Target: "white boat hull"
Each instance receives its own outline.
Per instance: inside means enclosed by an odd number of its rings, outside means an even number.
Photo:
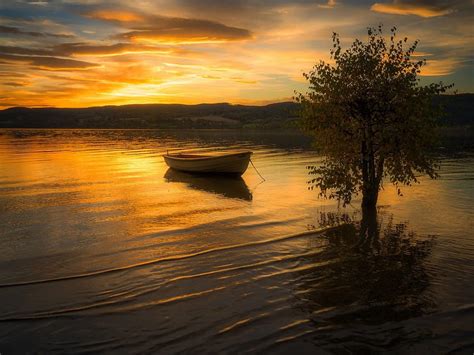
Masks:
[[[229,153],[217,155],[198,155],[181,153],[177,154],[168,154],[164,155],[165,162],[170,168],[181,171],[196,173],[203,173],[226,174],[241,175],[247,170],[252,152],[248,151],[244,152]]]

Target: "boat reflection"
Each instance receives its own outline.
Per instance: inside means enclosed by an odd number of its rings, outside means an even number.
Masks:
[[[191,188],[215,194],[221,195],[228,198],[238,199],[248,201],[252,201],[252,194],[242,177],[227,176],[190,174],[172,169],[168,169],[165,174],[164,177],[167,182],[175,182],[184,183]]]

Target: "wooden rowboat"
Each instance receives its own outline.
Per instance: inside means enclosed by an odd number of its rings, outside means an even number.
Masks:
[[[250,151],[240,151],[238,152],[207,154],[175,153],[164,154],[164,159],[167,165],[171,168],[180,171],[196,173],[230,174],[240,176],[245,172],[248,166],[252,152]]]

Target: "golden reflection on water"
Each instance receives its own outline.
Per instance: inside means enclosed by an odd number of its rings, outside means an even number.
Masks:
[[[317,199],[317,193],[308,191],[305,166],[319,159],[315,153],[295,143],[296,137],[260,136],[243,137],[223,132],[203,133],[189,132],[62,130],[0,130],[0,330],[0,342],[29,348],[23,339],[39,345],[45,338],[74,343],[77,351],[84,351],[83,343],[89,344],[89,351],[111,350],[108,345],[130,352],[181,351],[291,350],[292,343],[327,350],[358,350],[378,351],[426,338],[423,334],[432,331],[432,324],[452,316],[473,295],[472,280],[474,246],[472,238],[473,158],[445,159],[444,178],[403,189],[403,198],[388,184],[381,194],[379,219],[370,225],[360,221],[357,199],[348,209],[338,208],[336,202]],[[267,181],[263,182],[251,168],[239,179],[206,178],[168,170],[161,156],[167,149],[214,150],[224,147],[254,150],[253,160]],[[291,235],[313,228],[342,224],[346,226],[321,234]],[[7,285],[41,280],[46,281],[17,287]],[[473,309],[462,308],[465,322]],[[18,324],[13,336],[10,328],[12,319]],[[40,327],[32,327],[29,321],[42,322]],[[104,331],[113,341],[104,343]],[[451,342],[449,326],[444,334]],[[44,352],[56,348],[49,343]],[[422,321],[433,314],[433,321]],[[464,323],[459,327],[469,333]]]
[[[313,207],[334,209],[334,202],[319,200],[316,193],[307,192],[304,165],[315,159],[308,153],[302,152],[293,156],[282,151],[256,148],[255,162],[267,178],[265,183],[259,185],[260,179],[250,167],[241,180],[228,181],[205,179],[169,171],[161,156],[167,149],[176,147],[189,149],[204,148],[192,142],[180,142],[161,137],[120,135],[117,140],[111,132],[85,131],[76,136],[74,131],[55,131],[51,138],[45,131],[37,137],[21,131],[20,139],[11,134],[0,135],[0,160],[3,166],[1,181],[8,183],[12,188],[3,192],[5,196],[10,197],[9,203],[15,203],[15,197],[36,195],[37,199],[23,200],[13,208],[17,210],[53,205],[74,205],[74,209],[90,214],[87,222],[107,225],[107,234],[117,236],[111,229],[119,229],[128,236],[138,236],[168,230],[191,227],[222,219],[230,219],[251,213],[275,220],[292,216],[298,220],[312,211]],[[396,210],[400,218],[414,217],[414,224],[421,220],[421,225],[432,222],[423,215],[426,208],[430,208],[434,220],[441,218],[450,223],[461,217],[468,223],[467,217],[455,208],[437,207],[453,205],[450,197],[452,189],[446,190],[447,182],[422,179],[422,185],[403,189],[404,197],[398,196],[394,187],[387,183],[380,196],[380,204]],[[283,232],[289,231],[288,226],[280,226]],[[203,146],[212,149],[212,142]],[[357,207],[358,199],[352,204]],[[52,198],[45,197],[52,193]]]
[[[303,229],[302,215],[288,215],[288,208],[293,208],[293,212],[307,208],[293,197],[301,194],[307,201],[315,198],[306,192],[305,177],[287,170],[278,160],[281,152],[270,152],[261,165],[273,183],[261,184],[258,176],[251,169],[240,180],[203,179],[168,171],[161,155],[177,141],[163,144],[160,139],[108,139],[100,134],[82,132],[78,137],[72,132],[58,132],[54,137],[30,135],[19,139],[7,134],[0,136],[0,159],[5,167],[2,171],[3,195],[8,211],[16,211],[17,235],[41,233],[40,241],[49,245],[46,249],[28,245],[28,238],[18,238],[15,245],[8,245],[10,257],[14,257],[14,249],[25,247],[35,256],[47,254],[47,250],[58,248],[63,252],[81,250],[74,263],[63,267],[67,270],[72,267],[81,271],[100,268],[131,263],[170,254],[180,254],[208,247],[233,244],[268,235],[275,235]],[[83,253],[101,256],[96,266]],[[112,258],[115,251],[124,254],[118,259]],[[12,222],[7,223],[7,230],[13,234]],[[192,143],[184,142],[190,150],[196,148]],[[154,236],[158,232],[160,244],[156,245]],[[64,234],[69,236],[66,241],[62,240]],[[222,238],[224,229],[226,238]],[[265,157],[266,151],[260,152]]]

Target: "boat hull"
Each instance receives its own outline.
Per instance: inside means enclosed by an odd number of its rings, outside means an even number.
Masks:
[[[168,154],[164,155],[165,163],[171,168],[180,171],[195,173],[218,174],[242,175],[247,170],[252,152],[238,152],[236,153],[232,153],[217,155],[203,155],[181,154]]]

